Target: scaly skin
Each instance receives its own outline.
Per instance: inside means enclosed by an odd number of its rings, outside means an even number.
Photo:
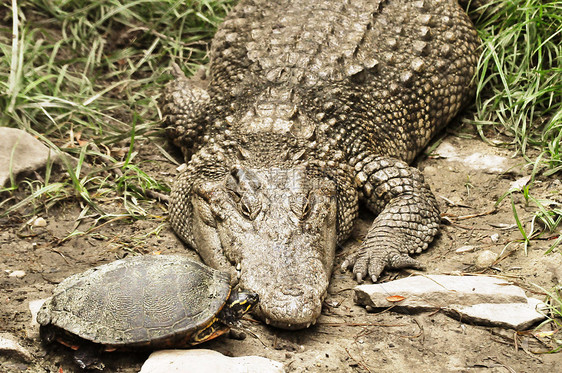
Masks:
[[[234,8],[218,31],[212,44],[209,71],[187,80],[176,67],[177,78],[168,85],[163,97],[166,131],[183,152],[188,166],[179,176],[172,191],[170,211],[172,227],[184,241],[197,250],[207,264],[234,273],[242,288],[258,293],[261,301],[255,313],[276,327],[295,329],[307,327],[318,318],[331,274],[336,245],[347,238],[355,221],[360,200],[378,215],[360,248],[346,259],[343,266],[351,268],[358,282],[367,276],[375,282],[384,268],[422,267],[408,255],[425,250],[437,232],[439,221],[438,205],[420,171],[407,165],[470,98],[471,82],[477,60],[478,37],[468,17],[454,0],[323,1],[317,0],[280,1],[243,1]]]

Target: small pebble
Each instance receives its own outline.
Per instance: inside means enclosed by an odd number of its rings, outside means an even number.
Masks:
[[[454,251],[457,253],[461,253],[472,252],[476,249],[475,248],[474,246],[467,245],[465,246],[460,247]]]
[[[435,174],[437,173],[437,169],[435,167],[431,166],[426,166],[423,171],[425,175],[426,174]]]
[[[35,219],[32,224],[35,227],[45,227],[47,224],[46,220],[44,218],[40,217],[39,217]]]
[[[475,261],[475,266],[478,268],[488,268],[493,265],[493,264],[497,259],[498,258],[497,254],[490,250],[483,250],[478,256]]]
[[[13,277],[20,278],[24,277],[26,274],[26,272],[22,270],[16,270],[9,273],[9,277]]]
[[[492,234],[490,237],[492,241],[492,242],[497,243],[499,240],[499,235],[497,232],[496,234]]]
[[[511,183],[510,189],[520,189],[527,185],[531,179],[531,177],[530,175],[518,179]]]

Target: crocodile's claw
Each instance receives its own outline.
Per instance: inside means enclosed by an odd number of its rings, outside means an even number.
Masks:
[[[342,271],[352,268],[353,273],[358,283],[362,283],[365,276],[369,275],[374,284],[384,269],[395,269],[408,268],[425,269],[424,265],[420,262],[410,257],[408,254],[402,253],[398,250],[393,248],[386,250],[377,250],[366,247],[362,247],[350,254],[344,261],[341,266]]]

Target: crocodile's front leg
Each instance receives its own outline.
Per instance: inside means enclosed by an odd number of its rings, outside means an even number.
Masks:
[[[162,99],[163,122],[166,127],[167,134],[174,144],[182,150],[186,163],[195,152],[198,145],[200,136],[205,132],[206,122],[203,118],[206,114],[210,98],[207,91],[208,81],[205,76],[205,70],[201,69],[197,74],[188,79],[178,65],[174,63],[172,65],[172,75],[176,78],[167,84]]]
[[[438,231],[439,221],[439,212],[436,200],[420,171],[401,161],[388,157],[372,156],[367,158],[357,169],[356,180],[370,210],[379,214],[373,223],[360,248],[349,256],[342,265],[342,269],[353,267],[353,272],[360,283],[367,274],[374,283],[385,268],[401,268],[408,267],[423,268],[422,264],[411,258],[408,254],[419,253],[426,249]]]

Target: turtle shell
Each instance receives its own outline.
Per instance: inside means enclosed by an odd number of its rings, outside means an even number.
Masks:
[[[135,346],[166,347],[182,342],[186,345],[192,344],[190,338],[196,332],[215,322],[215,318],[227,301],[231,290],[229,275],[179,255],[148,255],[131,257],[100,266],[67,278],[56,287],[54,294],[42,307],[37,316],[37,320],[42,326],[53,325],[67,332],[94,343],[114,346],[115,348]]]

